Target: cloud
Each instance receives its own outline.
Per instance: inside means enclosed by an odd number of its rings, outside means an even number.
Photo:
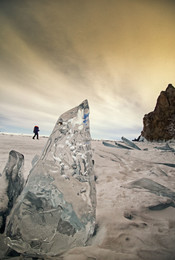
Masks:
[[[174,83],[174,72],[175,46],[174,25],[175,19],[172,9],[173,1],[129,1],[101,0],[87,1],[77,0],[71,1],[43,0],[17,1],[0,0],[0,21],[1,25],[0,36],[0,74],[1,78],[0,87],[0,107],[2,115],[1,126],[10,131],[10,127],[14,126],[29,129],[36,120],[46,132],[50,133],[52,127],[59,116],[67,110],[79,104],[85,99],[89,100],[91,112],[91,131],[94,136],[102,136],[111,138],[124,132],[129,136],[129,131],[135,134],[142,126],[142,119],[145,114],[153,110],[160,91],[165,89],[168,83]]]

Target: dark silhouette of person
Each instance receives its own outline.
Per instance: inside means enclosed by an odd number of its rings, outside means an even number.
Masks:
[[[34,134],[33,138],[34,140],[36,136],[38,140],[39,138],[39,133],[38,132],[40,131],[38,126],[34,126],[33,132]]]

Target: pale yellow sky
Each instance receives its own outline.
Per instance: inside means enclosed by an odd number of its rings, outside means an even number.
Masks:
[[[91,115],[90,119],[91,125],[91,133],[93,138],[118,139],[123,135],[129,138],[138,137],[143,126],[142,121],[144,114],[148,113],[154,109],[159,92],[166,89],[169,83],[175,84],[175,78],[174,74],[175,68],[175,18],[174,14],[175,6],[174,1],[152,0],[67,0],[63,1],[57,0],[0,0],[0,79],[0,131],[32,133],[33,125],[38,124],[41,129],[41,134],[50,134],[58,117],[67,110],[79,104],[86,98],[89,102]]]

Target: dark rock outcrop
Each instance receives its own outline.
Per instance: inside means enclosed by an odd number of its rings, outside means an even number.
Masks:
[[[87,100],[86,100],[78,106],[63,114],[58,120],[52,133],[49,138],[41,157],[33,166],[24,189],[9,218],[6,230],[7,242],[10,247],[18,252],[26,254],[34,257],[43,255],[52,256],[62,253],[73,247],[82,246],[86,245],[87,241],[93,234],[95,226],[96,196],[92,156],[90,130],[89,129],[89,108]]]
[[[156,106],[153,112],[151,112],[145,115],[143,119],[143,130],[141,134],[146,140],[151,141],[166,141],[175,138],[175,89],[170,83],[164,92],[163,90],[158,97]]]

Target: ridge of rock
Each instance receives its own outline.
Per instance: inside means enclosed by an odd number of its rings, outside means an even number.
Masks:
[[[141,134],[146,140],[151,141],[166,141],[175,138],[175,89],[172,84],[169,84],[165,91],[161,91],[161,92],[157,100],[157,102],[154,111],[149,113],[144,116],[143,121],[143,130]]]

